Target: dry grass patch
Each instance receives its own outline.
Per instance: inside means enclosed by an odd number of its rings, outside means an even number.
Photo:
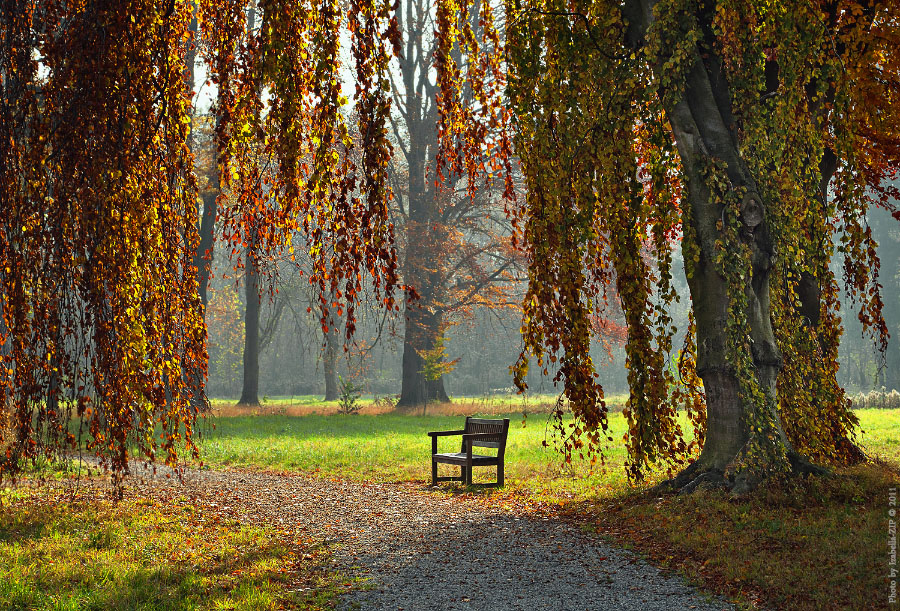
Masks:
[[[819,609],[888,609],[888,488],[900,484],[900,473],[894,465],[873,463],[839,471],[833,476],[770,485],[743,499],[716,492],[698,492],[690,495],[654,497],[644,493],[606,502],[590,502],[570,505],[570,518],[584,520],[583,511],[600,532],[618,543],[628,545],[648,555],[655,564],[681,572],[708,589],[742,600],[750,605],[792,610]]]
[[[525,398],[515,395],[496,395],[481,397],[458,397],[447,403],[430,403],[404,409],[401,415],[452,416],[466,416],[473,415],[496,416],[513,413],[538,414],[550,414],[555,408],[555,399],[548,395]],[[276,416],[299,417],[314,415],[329,416],[339,414],[339,401],[325,401],[309,396],[297,397],[282,397],[263,401],[262,405],[251,407],[237,405],[234,400],[212,399],[210,416],[221,418],[248,416]],[[373,416],[397,413],[394,408],[395,397],[360,398],[360,414]],[[625,395],[608,397],[608,403],[612,412],[620,412],[625,401]]]

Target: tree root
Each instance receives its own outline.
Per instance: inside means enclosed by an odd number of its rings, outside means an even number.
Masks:
[[[650,490],[650,494],[664,494],[668,493],[689,494],[698,490],[729,489],[732,485],[725,477],[723,471],[713,468],[704,468],[697,460],[683,470],[673,478],[662,482]]]
[[[679,492],[689,485],[709,470],[703,468],[699,460],[689,465],[674,477],[662,482],[650,489],[650,494],[657,494]]]
[[[674,477],[664,481],[649,490],[649,494],[689,494],[699,490],[725,490],[736,496],[742,496],[750,493],[765,481],[764,477],[746,471],[742,471],[730,477],[726,475],[726,471],[718,468],[705,465],[699,459],[688,466]],[[812,475],[822,477],[829,477],[833,474],[829,469],[816,465],[792,449],[788,454],[788,458],[791,468],[790,475],[804,478]]]
[[[678,494],[689,494],[697,490],[704,490],[725,489],[729,489],[729,483],[722,472],[715,469],[711,469],[700,474],[680,489]]]
[[[812,475],[821,476],[831,476],[832,472],[828,469],[814,464],[806,458],[792,449],[787,455],[794,474],[806,476]]]

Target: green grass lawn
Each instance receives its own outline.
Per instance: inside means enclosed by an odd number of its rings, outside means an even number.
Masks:
[[[865,409],[856,411],[860,421],[860,431],[858,441],[870,456],[882,459],[900,465],[900,410]]]
[[[149,500],[133,496],[113,505],[100,493],[89,491],[73,502],[60,491],[46,486],[0,491],[0,610],[111,610],[196,611],[209,609],[258,610],[281,608],[320,609],[317,600],[297,594],[297,579],[319,586],[319,595],[328,596],[331,588],[320,549],[302,547],[288,537],[267,527],[242,526],[183,499]]]
[[[296,417],[272,415],[214,418],[210,421],[215,428],[206,431],[201,446],[201,456],[207,465],[254,467],[318,472],[361,480],[394,481],[403,480],[426,481],[430,476],[430,438],[426,435],[427,431],[460,429],[464,421],[462,416],[417,416],[385,414],[381,415],[328,416],[314,415]],[[506,456],[506,477],[509,485],[539,492],[585,495],[626,483],[621,466],[625,455],[620,440],[626,428],[621,414],[612,414],[610,420],[612,441],[607,452],[608,468],[604,471],[597,466],[592,473],[589,463],[575,460],[570,466],[562,465],[560,454],[553,450],[553,439],[546,414],[533,415],[523,419],[521,412],[504,415],[511,420]],[[440,438],[439,451],[459,451],[460,437]],[[495,476],[495,468],[475,469],[475,481],[488,481]],[[454,467],[441,464],[440,468],[455,474]],[[545,438],[551,447],[542,446]]]
[[[391,481],[406,480],[423,481],[430,478],[430,440],[427,431],[460,429],[464,419],[460,416],[414,416],[393,414],[342,416],[313,415],[296,417],[269,414],[249,416],[211,418],[201,446],[203,460],[209,465],[250,467],[310,471],[364,480]],[[621,440],[627,427],[621,413],[611,413],[609,419],[611,441],[606,449],[606,467],[577,460],[566,466],[554,447],[547,414],[535,414],[523,419],[522,413],[509,413],[510,429],[506,458],[506,479],[511,488],[563,498],[605,496],[628,488],[622,467],[625,456]],[[871,455],[900,463],[900,410],[860,410],[861,430],[859,440]],[[458,451],[460,440],[456,438],[441,438],[440,451]],[[493,468],[475,469],[475,481],[488,481],[494,474]],[[441,469],[455,469],[442,464]],[[551,447],[543,447],[545,439]]]

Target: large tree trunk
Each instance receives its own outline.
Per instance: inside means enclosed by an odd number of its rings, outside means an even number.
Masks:
[[[748,415],[758,407],[745,396],[730,352],[727,323],[731,317],[727,280],[720,272],[716,263],[716,241],[727,238],[722,229],[723,205],[716,197],[738,195],[742,198],[738,243],[724,245],[726,250],[749,245],[752,250],[752,274],[746,274],[745,292],[753,369],[760,389],[769,397],[765,405],[777,430],[775,442],[790,455],[790,444],[781,426],[775,402],[777,377],[783,363],[771,323],[769,280],[775,252],[765,219],[765,203],[739,149],[736,121],[732,114],[730,90],[713,47],[696,48],[684,88],[666,108],[687,179],[686,205],[684,209],[685,233],[695,237],[699,251],[699,259],[688,278],[696,323],[698,355],[697,372],[704,384],[707,408],[707,429],[705,443],[699,459],[674,480],[675,486],[695,486],[710,479],[724,484],[723,476],[734,467],[754,435],[748,427]],[[627,2],[626,12],[632,26],[628,34],[631,44],[639,44],[651,18],[653,1]],[[731,193],[711,194],[703,173],[712,166],[724,167]],[[745,470],[730,484],[743,490],[752,485],[753,474]]]
[[[436,145],[434,126],[423,124],[410,129],[408,186],[408,217],[405,230],[407,243],[404,271],[405,281],[415,289],[419,299],[412,301],[407,298],[400,398],[396,407],[405,408],[420,406],[432,401],[449,403],[449,398],[444,388],[443,377],[433,380],[426,379],[424,372],[424,361],[420,353],[434,348],[436,339],[442,332],[443,316],[438,302],[445,289],[440,262],[442,256],[443,230],[438,227],[440,216],[438,202],[439,192],[426,170],[429,150],[434,152]]]
[[[396,407],[409,409],[431,401],[449,402],[442,378],[427,381],[424,372],[424,361],[420,352],[433,349],[443,323],[439,300],[445,292],[445,279],[440,268],[443,257],[441,235],[437,227],[444,222],[441,216],[440,193],[435,180],[438,146],[436,88],[430,77],[433,66],[433,50],[422,44],[429,27],[431,12],[427,1],[409,0],[404,11],[398,11],[398,25],[404,36],[405,52],[399,63],[399,71],[405,93],[401,96],[395,93],[394,102],[402,110],[403,124],[408,136],[406,146],[400,146],[407,162],[406,223],[404,229],[407,243],[404,264],[404,281],[415,289],[420,299],[410,301],[407,293],[400,399]]]
[[[397,408],[411,408],[424,405],[430,402],[450,402],[445,390],[442,376],[432,381],[426,378],[423,353],[434,349],[436,341],[442,332],[443,317],[438,299],[444,288],[440,269],[436,269],[439,264],[441,236],[433,228],[435,189],[424,189],[425,180],[423,163],[421,175],[410,169],[410,192],[409,205],[410,215],[406,226],[407,244],[404,272],[405,280],[417,291],[418,299],[411,301],[407,295],[400,399],[397,404]],[[418,189],[412,188],[418,184],[423,186]]]
[[[407,299],[402,367],[401,392],[397,407],[411,407],[423,405],[426,401],[449,402],[442,376],[433,381],[425,378],[423,352],[434,349],[436,341],[443,331],[443,316],[437,299],[443,288],[440,270],[430,269],[440,257],[434,245],[441,239],[433,233],[417,229],[428,224],[408,221],[407,233],[408,241],[405,271],[406,281],[414,287],[419,299],[411,301]]]
[[[703,380],[706,393],[708,416],[707,438],[699,462],[709,468],[725,470],[748,442],[750,433],[746,425],[745,411],[751,407],[741,395],[740,385],[733,363],[729,362],[726,323],[730,317],[727,281],[714,264],[716,249],[715,242],[724,235],[717,225],[723,217],[723,204],[714,201],[700,170],[714,158],[725,161],[731,188],[746,190],[743,200],[741,239],[752,247],[752,274],[747,276],[745,291],[748,302],[748,317],[753,363],[758,383],[762,390],[774,399],[777,377],[782,361],[771,325],[769,278],[775,252],[765,221],[764,204],[754,180],[740,154],[736,135],[728,128],[736,123],[731,115],[729,90],[711,55],[705,64],[698,52],[682,98],[668,113],[688,179],[689,214],[685,220],[696,236],[700,252],[700,259],[692,276],[688,278],[696,321],[698,354],[698,374]],[[777,423],[774,400],[769,403]],[[788,443],[782,433],[781,443]]]
[[[425,363],[421,353],[435,348],[435,342],[442,330],[442,318],[440,313],[433,313],[427,309],[424,296],[421,303],[415,302],[407,305],[403,356],[402,363],[402,379],[401,394],[397,404],[397,408],[411,408],[424,405],[430,402],[450,402],[444,387],[443,376],[433,380],[426,379],[424,372]]]
[[[245,343],[243,355],[243,384],[241,397],[238,403],[240,405],[253,406],[259,405],[258,391],[259,381],[259,330],[260,308],[259,277],[252,261],[248,258],[245,269],[245,294],[246,298],[245,321]]]

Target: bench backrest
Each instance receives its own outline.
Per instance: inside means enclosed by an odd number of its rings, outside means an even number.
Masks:
[[[508,434],[509,424],[509,419],[483,419],[468,417],[466,418],[465,429],[465,433],[492,433],[496,434],[496,439],[484,440],[479,439],[472,441],[472,446],[477,447],[494,448],[498,450],[498,456],[502,456],[505,449]],[[464,443],[461,451],[465,452],[465,445]]]

